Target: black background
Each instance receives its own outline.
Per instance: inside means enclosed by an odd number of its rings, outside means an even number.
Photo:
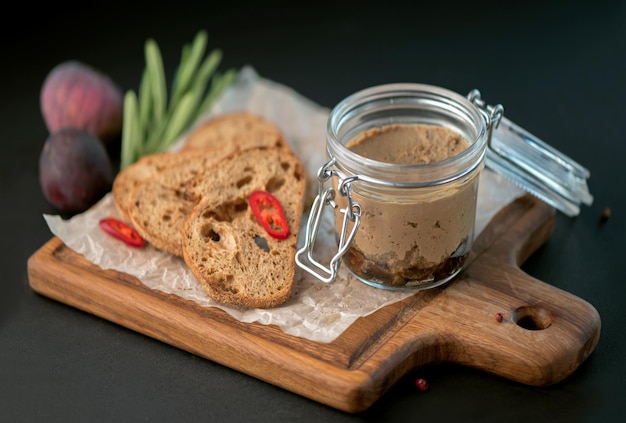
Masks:
[[[403,421],[610,421],[626,411],[623,398],[626,369],[625,313],[626,279],[620,266],[624,263],[625,206],[623,182],[626,114],[626,3],[615,1],[438,2],[421,4],[417,2],[213,2],[197,2],[174,1],[167,4],[128,5],[121,2],[22,2],[0,16],[0,120],[0,232],[0,420],[8,422],[55,421]],[[34,293],[28,285],[26,259],[52,237],[41,214],[57,212],[44,199],[38,184],[38,156],[48,134],[39,110],[39,93],[47,72],[63,60],[77,59],[104,71],[125,90],[137,88],[144,64],[143,45],[149,36],[159,43],[169,78],[178,62],[181,48],[202,28],[209,32],[209,47],[224,50],[222,69],[252,65],[261,76],[286,85],[321,105],[330,107],[356,90],[388,82],[418,82],[443,86],[464,94],[477,87],[489,103],[503,103],[507,116],[591,170],[589,187],[596,200],[575,219],[558,214],[554,234],[523,267],[529,274],[586,300],[596,307],[602,319],[602,336],[593,354],[566,380],[552,387],[529,387],[468,368],[447,364],[429,366],[416,372],[428,378],[432,387],[425,393],[414,388],[414,374],[402,380],[365,413],[348,415]],[[611,207],[610,221],[599,223],[603,207]]]

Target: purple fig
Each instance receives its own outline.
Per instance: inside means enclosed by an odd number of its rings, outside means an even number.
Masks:
[[[87,131],[75,128],[64,128],[50,135],[47,139],[40,155],[39,164],[39,180],[42,191],[47,200],[56,208],[62,212],[75,213],[84,211],[94,204],[111,189],[113,174],[112,166],[106,150],[100,140]]]
[[[46,125],[51,134],[63,128],[72,127],[86,130],[98,138],[105,145],[121,133],[123,116],[123,95],[121,90],[109,77],[89,66],[78,61],[66,61],[53,68],[47,76],[42,87],[40,98],[41,111]]]

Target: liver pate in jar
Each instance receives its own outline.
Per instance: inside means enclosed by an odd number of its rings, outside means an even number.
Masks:
[[[352,187],[352,200],[360,204],[362,211],[360,228],[342,260],[357,277],[367,282],[392,287],[418,287],[444,281],[461,269],[469,252],[474,226],[478,171],[470,176],[443,189],[425,187],[405,193],[390,188],[374,193],[354,183]],[[438,162],[449,159],[467,149],[469,143],[457,133],[445,127],[421,124],[393,124],[366,130],[347,143],[346,147],[356,154],[372,160],[393,164],[417,165]],[[346,207],[345,201],[338,200],[340,207]],[[336,225],[341,225],[341,218],[336,218]]]

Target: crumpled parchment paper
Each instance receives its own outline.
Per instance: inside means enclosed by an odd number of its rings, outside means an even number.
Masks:
[[[370,287],[350,276],[343,266],[337,279],[329,285],[321,282],[297,267],[295,284],[290,300],[281,306],[271,309],[247,309],[221,305],[208,296],[181,259],[149,247],[138,249],[128,247],[103,232],[97,224],[100,219],[107,216],[119,217],[111,193],[107,195],[89,210],[66,220],[56,215],[43,215],[51,232],[72,249],[103,269],[112,269],[133,275],[148,287],[185,298],[205,307],[218,307],[240,321],[276,325],[288,334],[320,342],[331,342],[353,323],[357,318],[366,316],[387,305],[405,298],[413,293],[382,290]],[[252,67],[244,67],[236,81],[215,104],[207,118],[220,113],[237,110],[249,110],[265,117],[278,124],[314,179],[318,169],[326,160],[325,145],[326,123],[330,110],[319,106],[288,87],[260,77]],[[492,172],[486,170],[482,173],[479,187],[476,234],[481,232],[494,214],[522,193],[519,189]],[[324,219],[317,242],[320,251],[327,251],[329,256],[317,258],[323,263],[328,263],[336,247],[331,219]],[[308,218],[308,209],[302,219],[304,227]],[[184,134],[174,149],[178,148],[184,140]],[[304,236],[300,236],[299,248],[303,244]]]

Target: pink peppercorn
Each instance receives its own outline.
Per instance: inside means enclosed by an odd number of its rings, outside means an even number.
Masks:
[[[415,382],[416,387],[420,390],[422,391],[426,391],[429,387],[429,385],[426,379],[421,378],[417,378]]]

